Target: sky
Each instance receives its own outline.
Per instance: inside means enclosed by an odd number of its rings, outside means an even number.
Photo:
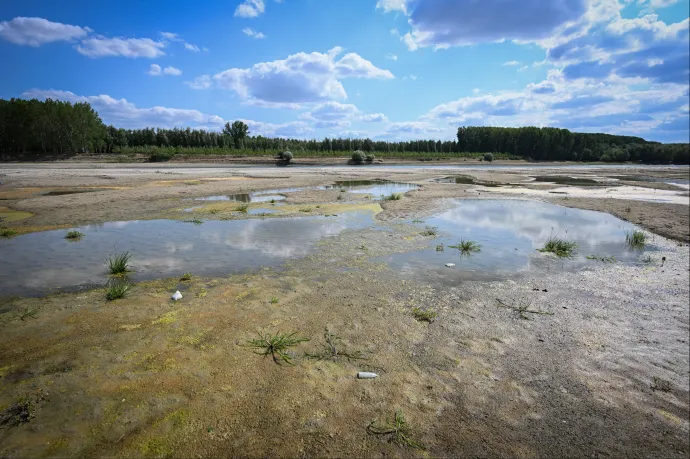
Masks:
[[[186,127],[220,130],[227,121],[242,120],[249,125],[251,135],[298,138],[367,137],[377,140],[454,139],[458,126],[553,126],[578,131],[639,136],[661,142],[688,142],[690,138],[689,99],[690,73],[689,0],[208,0],[204,1],[104,0],[24,0],[0,3],[0,98],[32,98],[90,102],[106,123],[125,128]]]

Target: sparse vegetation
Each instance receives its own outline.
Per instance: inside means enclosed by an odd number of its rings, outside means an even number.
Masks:
[[[481,250],[481,245],[473,241],[469,240],[462,239],[457,245],[449,246],[449,248],[453,248],[458,250],[464,255],[469,255],[473,253],[480,252]]]
[[[200,219],[196,218],[188,220],[186,220],[182,221],[186,223],[191,223],[195,225],[200,225],[204,223],[204,221]]]
[[[437,312],[431,311],[423,310],[419,308],[413,308],[412,310],[413,316],[416,320],[422,322],[433,323],[433,322],[437,316]]]
[[[109,301],[115,301],[113,300],[124,298],[131,289],[133,285],[126,279],[111,279],[106,287],[106,299]]]
[[[413,218],[412,223],[416,223],[420,224],[425,222],[424,221],[420,219],[414,219]]]
[[[247,203],[241,203],[235,209],[236,212],[247,213],[249,208],[249,204]]]
[[[526,320],[530,320],[528,314],[547,315],[553,315],[553,312],[535,310],[529,309],[530,305],[529,304],[509,305],[499,299],[496,299],[500,307],[506,308],[518,312],[521,319]]]
[[[209,212],[210,213],[214,215],[215,215],[221,212],[221,210],[216,208],[212,209],[210,209]]]
[[[256,349],[254,352],[265,357],[270,355],[277,364],[285,363],[289,365],[293,365],[292,358],[288,353],[289,348],[293,347],[301,343],[310,341],[310,339],[305,337],[299,337],[298,332],[288,333],[283,333],[277,332],[274,336],[268,333],[264,334],[259,331],[259,339],[249,340],[245,346]]]
[[[483,160],[485,161],[492,162],[494,159],[494,157],[492,153],[486,153],[485,155],[484,153]]]
[[[120,254],[109,256],[106,261],[110,274],[115,275],[120,275],[130,271],[130,267],[129,262],[131,258],[131,254],[129,252],[125,252]]]
[[[394,415],[393,422],[389,424],[376,424],[376,421],[372,421],[367,427],[367,432],[372,435],[381,435],[390,436],[389,441],[399,446],[416,448],[419,449],[425,449],[425,446],[421,443],[410,438],[410,429],[401,411],[396,411]]]
[[[646,242],[646,234],[642,231],[637,230],[633,230],[626,233],[626,242],[627,246],[633,249],[644,249]]]
[[[349,352],[340,348],[342,339],[336,335],[329,332],[328,328],[325,329],[324,338],[323,351],[313,354],[308,353],[304,354],[309,358],[320,360],[324,360],[328,359],[332,360],[336,360],[341,357],[348,359],[348,361],[353,360],[367,360],[360,351]]]
[[[12,229],[4,228],[0,230],[0,237],[3,238],[11,238],[19,234],[18,233],[18,232]]]
[[[540,252],[545,253],[551,253],[560,258],[573,258],[577,252],[578,245],[576,242],[551,236],[547,241],[542,249],[536,249]]]
[[[384,197],[384,200],[389,201],[394,201],[401,200],[402,198],[402,194],[400,193],[393,193],[389,195]]]
[[[438,244],[436,247],[436,251],[439,252],[443,252],[444,250],[444,244]]]
[[[70,231],[66,234],[65,239],[69,240],[74,241],[78,240],[85,236],[85,234],[78,231]]]
[[[436,236],[438,233],[438,227],[427,225],[424,230],[421,234],[424,236]]]
[[[647,254],[649,255],[647,255],[641,259],[641,262],[646,264],[650,264],[654,262],[654,260],[651,255]]]
[[[653,382],[651,386],[650,386],[653,391],[669,392],[672,390],[672,386],[670,382],[661,378],[657,377],[653,377]]]
[[[276,297],[271,297],[269,301],[270,304],[277,304],[279,303],[279,299]]]
[[[299,212],[307,213],[312,212],[313,209],[310,207],[305,207],[307,208],[303,208],[299,209]]]
[[[375,155],[372,153],[367,153],[365,158],[366,160],[366,162],[371,163],[375,160]]]
[[[191,272],[186,272],[188,273],[184,273],[180,279],[180,281],[189,281],[192,279],[193,275]]]

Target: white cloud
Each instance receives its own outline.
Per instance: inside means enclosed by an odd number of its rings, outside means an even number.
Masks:
[[[60,41],[72,41],[86,37],[92,31],[90,28],[52,22],[42,18],[34,17],[17,17],[9,21],[4,21],[0,22],[0,37],[12,43],[19,45],[25,45],[36,47],[49,43]]]
[[[194,52],[198,52],[202,50],[196,45],[187,42],[183,39],[176,33],[166,32],[161,32],[161,35],[163,38],[172,42],[176,42],[181,43],[186,50]],[[205,47],[203,51],[208,51]]]
[[[184,82],[188,85],[193,89],[206,89],[210,88],[212,84],[211,79],[208,75],[201,75],[203,76],[196,77],[193,81],[189,82]]]
[[[155,76],[159,76],[162,74],[162,70],[160,66],[156,64],[151,64],[148,71],[146,72],[148,75]]]
[[[193,44],[187,43],[185,41],[184,46],[184,48],[187,50],[194,52],[199,52],[200,50],[201,49],[197,46]]]
[[[120,56],[132,58],[155,58],[164,55],[165,42],[155,41],[148,38],[109,38],[98,36],[93,38],[88,38],[82,41],[76,48],[79,53],[92,58],[116,56]]]
[[[256,31],[250,28],[245,28],[241,31],[248,36],[258,39],[262,39],[266,36],[261,32]]]
[[[374,113],[372,114],[368,114],[360,116],[359,120],[366,122],[388,122],[388,118],[384,114],[380,113]]]
[[[118,127],[131,128],[156,127],[167,128],[188,126],[192,127],[211,126],[216,129],[220,129],[226,121],[219,116],[205,114],[196,110],[178,109],[158,106],[147,108],[139,108],[125,99],[116,99],[108,95],[88,96],[80,96],[68,91],[34,89],[24,93],[23,97],[29,98],[63,100],[73,102],[88,102],[99,114],[105,123],[114,125]]]
[[[238,17],[249,18],[253,18],[258,16],[264,13],[265,9],[265,5],[263,0],[246,0],[238,6],[235,11],[234,16]]]
[[[379,69],[370,62],[355,53],[350,53],[337,60],[338,55],[342,53],[342,48],[336,47],[325,53],[314,52],[309,54],[302,52],[291,55],[283,60],[259,63],[247,69],[233,68],[214,75],[212,79],[215,86],[233,91],[247,103],[269,107],[278,107],[299,108],[301,104],[347,99],[347,95],[341,80],[348,78],[387,79],[394,78],[390,71]],[[206,83],[211,81],[211,76],[200,76],[198,83],[189,84],[196,89],[210,87]]]
[[[386,56],[386,58],[391,60],[396,61],[398,60],[398,56],[394,54],[390,53],[389,52]]]
[[[520,65],[520,62],[518,61],[512,60],[514,61],[508,61],[501,65],[505,66],[516,66]]]
[[[381,9],[385,12],[398,11],[406,14],[407,12],[406,0],[378,0],[376,6],[377,9]]]
[[[169,66],[165,68],[164,67],[163,72],[165,75],[178,76],[182,74],[181,70],[171,66]]]
[[[402,1],[380,2],[376,5],[386,11],[400,11],[407,14],[411,30],[400,39],[413,51],[422,47],[432,47],[439,49],[485,42],[497,42],[505,40],[537,40],[549,37],[560,27],[580,19],[585,13],[588,0],[560,0],[554,1],[532,0],[511,1],[499,0],[408,0]]]

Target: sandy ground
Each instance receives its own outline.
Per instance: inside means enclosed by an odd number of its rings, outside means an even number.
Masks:
[[[34,215],[3,223],[20,231],[101,221],[140,218],[181,218],[192,197],[289,187],[316,186],[347,178],[377,178],[422,184],[399,201],[384,201],[377,219],[383,228],[344,232],[323,240],[311,256],[290,261],[284,268],[213,279],[167,279],[139,284],[127,298],[106,303],[103,289],[38,298],[0,298],[0,456],[5,457],[220,457],[688,457],[690,432],[689,289],[688,205],[587,197],[506,194],[493,187],[432,182],[433,178],[450,175],[447,170],[319,169],[146,167],[133,170],[114,165],[73,168],[60,165],[54,168],[18,165],[2,167],[0,194],[7,218],[22,210]],[[425,247],[429,240],[399,218],[425,217],[448,205],[447,197],[547,199],[563,205],[609,212],[676,240],[654,237],[659,250],[635,265],[592,263],[590,269],[566,273],[557,262],[549,272],[529,272],[494,282],[466,282],[449,288],[425,279],[405,280],[376,257]],[[294,331],[312,339],[292,349],[296,366],[280,366],[245,347],[261,331]],[[408,421],[408,437],[424,445],[425,450],[402,446],[367,432],[368,424],[389,421],[398,409]],[[287,193],[286,208],[324,203],[316,212],[329,212],[339,204],[339,190]],[[531,171],[463,171],[485,184],[529,183]],[[340,353],[361,351],[366,360],[349,360],[342,356],[316,360],[304,355],[322,352],[324,328],[340,337]],[[101,185],[110,190],[59,196],[40,196],[46,191]],[[415,321],[411,311],[416,307],[439,313],[432,324]],[[205,203],[193,215],[220,218],[210,210],[228,203]],[[378,372],[377,380],[356,380],[356,372]],[[367,204],[366,196],[345,193],[347,202]],[[676,168],[653,170],[661,176],[688,174]],[[175,304],[168,296],[179,288],[185,297]],[[584,175],[621,174],[589,169]],[[539,185],[548,192],[563,185]]]

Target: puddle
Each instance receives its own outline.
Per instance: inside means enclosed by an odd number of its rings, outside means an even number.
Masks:
[[[3,261],[3,269],[0,273],[0,291],[2,296],[20,295],[31,296],[45,294],[55,289],[69,290],[105,284],[108,278],[104,261],[110,254],[128,251],[133,255],[132,263],[135,270],[130,277],[135,281],[179,275],[187,271],[202,276],[216,276],[264,267],[278,267],[285,259],[307,255],[316,242],[322,238],[335,235],[347,228],[359,229],[373,225],[373,213],[368,211],[343,212],[336,218],[311,217],[217,221],[207,221],[199,225],[167,220],[114,222],[75,228],[86,235],[78,242],[69,242],[64,239],[66,229],[28,234],[0,240],[0,257]]]
[[[456,282],[462,280],[487,280],[500,278],[529,269],[576,269],[597,263],[585,257],[591,255],[613,257],[620,262],[638,261],[639,252],[630,250],[625,246],[625,232],[637,227],[605,213],[562,207],[546,203],[515,200],[462,200],[452,209],[425,221],[425,225],[438,226],[439,236],[430,241],[431,247],[422,251],[394,255],[383,259],[394,269],[417,278],[431,277],[443,282]],[[578,253],[573,259],[556,259],[538,252],[551,234],[577,242],[579,246]],[[458,244],[461,239],[471,240],[481,245],[481,251],[464,257],[460,251],[448,247]],[[443,252],[436,252],[436,245],[444,244]],[[445,267],[445,263],[456,263],[454,268]]]
[[[100,188],[96,189],[76,189],[70,190],[56,190],[41,194],[41,196],[60,196],[72,194],[76,194],[93,192],[102,191],[107,191],[110,189],[104,188]]]
[[[262,208],[256,208],[252,209],[249,209],[247,213],[251,215],[258,215],[273,214],[278,213],[278,211],[274,209]]]
[[[623,181],[640,181],[649,182],[664,183],[677,186],[681,188],[690,189],[690,179],[682,178],[670,178],[654,177],[639,175],[618,175],[616,176],[610,176],[610,178]]]
[[[441,183],[469,184],[474,184],[476,183],[473,177],[467,176],[447,176],[449,177],[438,178],[433,180],[434,182]]]
[[[203,201],[225,201],[247,203],[262,202],[281,201],[286,199],[285,196],[277,194],[264,194],[264,192],[256,192],[256,193],[225,195],[212,196],[197,198],[194,200]],[[277,193],[277,190],[271,190],[271,193]]]
[[[593,179],[579,177],[561,176],[535,176],[535,182],[544,182],[553,183],[561,185],[580,186],[615,186],[615,184],[601,182]]]
[[[320,189],[346,189],[348,192],[358,194],[370,194],[376,197],[374,198],[379,200],[381,196],[388,196],[395,193],[404,193],[411,190],[416,190],[420,187],[414,184],[399,182],[393,182],[377,180],[359,180],[355,181],[336,181],[334,185],[324,186]]]

